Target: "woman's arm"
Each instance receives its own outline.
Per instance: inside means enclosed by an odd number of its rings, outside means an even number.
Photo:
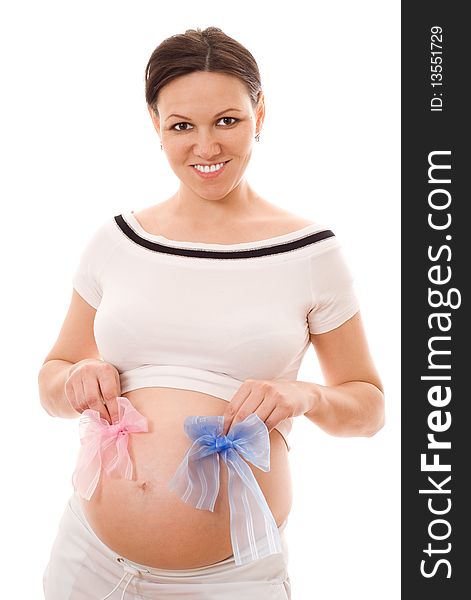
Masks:
[[[78,417],[79,413],[70,405],[65,393],[65,384],[69,376],[69,371],[74,364],[84,359],[100,359],[93,333],[93,324],[96,311],[73,289],[70,304],[56,342],[46,357],[38,374],[39,395],[41,404],[48,414],[59,417],[68,418]]]
[[[93,326],[96,310],[90,305],[73,289],[70,305],[56,342],[46,357],[38,375],[40,403],[49,415],[66,418],[78,417],[84,409],[89,407],[99,411],[102,417],[108,419],[111,415],[112,423],[118,419],[118,410],[115,398],[120,395],[119,375],[114,367],[101,360],[94,337]],[[68,399],[72,398],[74,406]],[[102,403],[105,398],[107,406]]]
[[[354,316],[337,328],[326,333],[310,335],[310,339],[315,349],[324,378],[325,385],[303,382],[306,385],[312,386],[312,409],[303,414],[329,434],[339,436],[372,436],[384,425],[384,396],[381,382],[370,353],[360,314],[358,311]]]

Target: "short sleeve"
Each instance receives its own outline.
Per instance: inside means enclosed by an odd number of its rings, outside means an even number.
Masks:
[[[72,278],[73,287],[86,302],[96,309],[99,307],[103,295],[102,278],[102,272],[109,253],[110,243],[110,238],[107,234],[109,227],[109,223],[105,223],[98,227],[87,241],[80,255],[79,260]]]
[[[354,315],[359,309],[359,303],[354,288],[354,280],[343,254],[340,244],[334,239],[327,249],[311,257],[311,280],[312,306],[307,315],[309,330],[311,334],[325,333],[338,327]]]

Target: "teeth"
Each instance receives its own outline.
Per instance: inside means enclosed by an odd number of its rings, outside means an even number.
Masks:
[[[219,163],[214,165],[208,166],[210,165],[194,165],[194,169],[195,168],[201,172],[205,173],[214,172],[220,170],[225,163],[223,162],[224,163]]]

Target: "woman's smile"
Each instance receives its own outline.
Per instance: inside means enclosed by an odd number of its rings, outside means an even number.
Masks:
[[[225,166],[230,161],[224,161],[226,162],[212,163],[213,164],[198,163],[190,166],[197,175],[204,179],[213,179],[220,176],[225,170]]]

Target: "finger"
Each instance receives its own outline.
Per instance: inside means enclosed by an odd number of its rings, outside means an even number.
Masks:
[[[73,387],[76,404],[76,409],[81,413],[89,407],[86,398],[85,394],[82,380],[79,378],[75,378],[72,383]]]
[[[110,416],[104,402],[98,382],[98,381],[95,377],[91,378],[83,378],[83,386],[85,398],[87,402],[88,407],[99,412],[101,417],[111,423]]]
[[[239,388],[231,400],[224,414],[225,419],[224,430],[226,432],[235,424],[233,419],[238,415],[238,422],[239,422],[248,416],[249,412],[244,411],[240,414],[241,407],[250,399],[251,403],[249,407],[254,411],[260,404],[266,394],[266,389],[260,380],[247,379]]]
[[[106,401],[106,407],[110,416],[111,423],[114,424],[118,422],[119,422],[119,406],[117,400],[118,396],[114,396],[114,397],[107,400]]]
[[[269,430],[270,424],[273,428],[274,425],[271,425],[275,419],[275,424],[277,424],[276,417],[278,413],[278,409],[275,403],[266,399],[261,405],[260,405],[256,411],[254,411],[261,420],[266,425]]]
[[[224,431],[228,431],[236,425],[244,420],[251,414],[259,410],[263,414],[264,410],[261,406],[263,402],[263,398],[258,394],[253,394],[252,392],[246,400],[242,402],[236,413],[233,416],[231,422],[226,425],[228,426],[224,428]]]
[[[223,414],[224,420],[222,435],[226,435],[232,425],[233,420],[240,408],[243,404],[247,398],[250,393],[250,388],[246,384],[242,384],[242,385],[230,401]]]
[[[282,407],[276,407],[264,421],[269,433],[280,423],[289,417],[286,410]]]
[[[101,391],[101,394],[108,410],[111,419],[111,423],[115,423],[119,421],[119,412],[117,398],[120,394],[119,384],[117,383],[114,371],[111,369],[104,369],[99,375],[98,383]]]

